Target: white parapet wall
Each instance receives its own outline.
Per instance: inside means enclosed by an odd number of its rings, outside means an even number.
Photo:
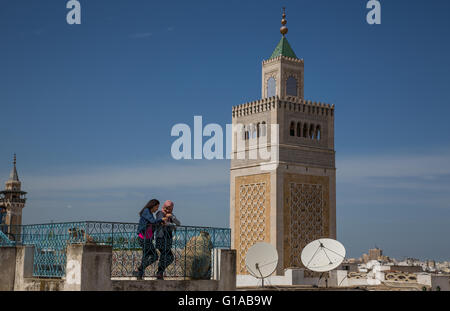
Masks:
[[[334,287],[345,287],[349,286],[349,279],[347,278],[348,272],[345,270],[332,270],[334,271],[330,271],[329,286]]]
[[[304,273],[304,269],[286,269],[283,275],[273,275],[263,280],[265,286],[281,286],[304,285],[317,286],[322,287],[326,286],[331,288],[342,287],[375,286],[383,285],[404,288],[409,287],[419,289],[422,285],[434,291],[438,290],[445,291],[450,291],[450,275],[425,273],[409,274],[390,272],[387,266],[375,266],[368,272],[353,272],[349,274],[347,270],[334,270],[329,272],[327,279],[325,276],[319,280],[319,278],[313,278],[305,277]],[[249,275],[237,275],[236,284],[237,288],[254,287],[258,287],[262,286],[262,280]],[[396,279],[386,279],[386,274],[397,274],[405,277]],[[414,276],[417,279],[409,279]]]
[[[284,275],[273,275],[268,277],[264,279],[264,285],[271,286],[282,286],[299,285],[324,286],[326,285],[326,281],[325,277],[319,280],[318,276],[314,278],[309,278],[304,276],[304,269],[285,269]],[[252,276],[253,275],[237,275],[236,282],[236,287],[257,287],[262,286],[262,280]]]
[[[434,274],[436,275],[431,275],[431,286],[433,291],[438,291],[436,290],[445,291],[450,291],[450,275],[438,275]]]
[[[304,273],[304,269],[286,269],[283,276],[272,275],[264,280],[264,285],[268,286],[272,285],[277,286],[306,285],[324,287],[322,286],[333,287],[345,287],[368,286],[380,285],[384,280],[384,272],[380,271],[386,269],[377,269],[361,276],[362,277],[349,277],[347,270],[333,270],[324,274],[322,278],[316,277],[305,277]],[[237,287],[257,287],[262,285],[262,280],[249,275],[237,275]]]
[[[431,274],[427,273],[418,273],[416,274],[417,278],[417,283],[419,284],[423,284],[423,285],[431,287],[432,286],[431,279]]]

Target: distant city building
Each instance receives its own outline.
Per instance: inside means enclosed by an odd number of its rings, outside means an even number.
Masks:
[[[391,271],[400,272],[414,273],[418,272],[422,272],[424,271],[421,266],[405,266],[391,265],[390,267]]]
[[[366,263],[370,260],[369,257],[370,256],[364,253],[361,258],[361,262]]]
[[[342,262],[347,263],[356,263],[360,262],[360,259],[350,258],[346,259]]]
[[[431,269],[435,270],[436,268],[436,262],[433,260],[427,260],[427,262],[426,263],[428,268]]]
[[[383,251],[379,248],[369,249],[369,254],[363,254],[359,259],[349,258],[346,259],[341,267],[342,270],[350,271],[350,266],[355,263],[359,263],[360,272],[367,270],[367,266],[370,261],[376,260],[381,264],[390,268],[391,272],[406,273],[424,273],[426,272],[434,274],[446,274],[450,273],[450,262],[446,261],[441,262],[437,262],[434,260],[428,260],[422,261],[415,258],[408,258],[400,260],[383,255]]]
[[[378,248],[372,248],[374,249],[369,249],[369,260],[380,260],[382,256],[382,250]]]
[[[345,270],[349,272],[357,272],[359,271],[358,267],[359,269],[358,263],[354,262],[350,262],[342,263],[338,270]]]

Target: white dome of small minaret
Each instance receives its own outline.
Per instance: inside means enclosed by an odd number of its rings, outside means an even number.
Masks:
[[[6,210],[6,217],[2,217],[2,222],[8,226],[16,226],[22,224],[22,210],[25,206],[26,200],[26,192],[21,190],[21,183],[18,176],[16,164],[17,164],[15,153],[14,155],[13,167],[12,169],[9,178],[6,182],[5,186],[5,190],[0,191],[0,209]],[[16,230],[12,227],[11,227],[11,230]]]

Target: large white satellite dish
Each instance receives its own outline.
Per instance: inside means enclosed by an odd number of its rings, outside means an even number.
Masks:
[[[317,272],[325,272],[330,271],[336,268],[341,264],[344,259],[346,254],[345,247],[339,242],[335,240],[327,238],[323,238],[311,242],[303,248],[301,255],[301,260],[304,266],[308,269]]]
[[[259,242],[251,246],[247,253],[245,262],[247,270],[251,275],[257,278],[262,279],[262,286],[264,286],[264,279],[272,274],[275,270],[277,266],[278,262],[278,255],[277,251],[271,244],[263,242]]]

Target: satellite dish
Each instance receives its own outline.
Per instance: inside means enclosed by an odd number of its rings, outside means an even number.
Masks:
[[[304,266],[308,269],[317,272],[325,272],[330,271],[336,268],[341,264],[345,257],[346,252],[344,246],[339,242],[335,240],[327,238],[323,238],[311,242],[303,248],[301,255],[301,260]]]
[[[277,266],[278,262],[278,254],[276,249],[270,244],[263,242],[259,242],[250,247],[247,253],[245,262],[248,272],[253,276],[257,278],[262,279],[262,286],[264,286],[264,279],[272,274],[275,270]]]

